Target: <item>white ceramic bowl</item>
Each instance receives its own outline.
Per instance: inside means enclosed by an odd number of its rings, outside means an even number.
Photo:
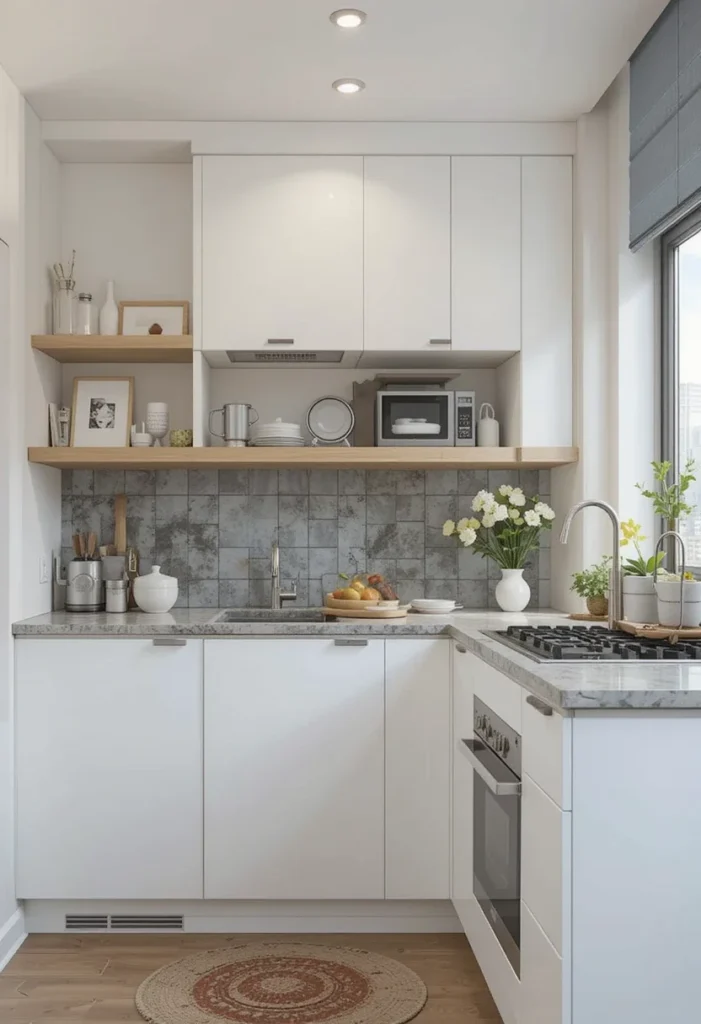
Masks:
[[[178,597],[178,583],[177,578],[161,574],[159,565],[154,565],[150,574],[138,577],[134,582],[134,597],[138,606],[143,612],[151,614],[164,613],[172,608]]]
[[[412,601],[412,610],[423,613],[434,614],[449,614],[460,607],[453,599],[416,599]]]

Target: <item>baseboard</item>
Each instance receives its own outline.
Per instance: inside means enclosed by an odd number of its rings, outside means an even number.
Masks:
[[[193,933],[400,933],[452,933],[461,931],[461,925],[449,901],[232,901],[186,901],[68,900],[62,901],[26,900],[24,906],[27,933],[64,933],[66,915],[183,915],[183,931]]]
[[[4,969],[26,938],[24,914],[22,908],[18,908],[0,929],[0,972]]]

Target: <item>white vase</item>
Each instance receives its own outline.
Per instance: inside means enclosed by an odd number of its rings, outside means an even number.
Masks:
[[[107,286],[107,293],[106,300],[100,310],[99,317],[99,331],[101,335],[116,335],[118,331],[118,308],[114,298],[114,281],[108,281]]]
[[[655,624],[658,620],[657,599],[652,576],[623,576],[623,614],[625,619],[631,622],[642,624]]]
[[[497,602],[502,610],[506,612],[519,612],[525,609],[530,599],[531,594],[529,585],[523,578],[524,569],[502,569],[502,578],[497,584],[495,594]]]

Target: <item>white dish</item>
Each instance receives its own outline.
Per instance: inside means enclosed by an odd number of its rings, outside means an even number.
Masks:
[[[415,599],[412,603],[412,610],[420,613],[429,614],[449,614],[455,610],[459,610],[462,606],[458,605],[454,600],[448,599]]]
[[[392,425],[392,433],[396,435],[436,435],[440,433],[441,428],[440,424],[429,423],[425,422],[401,423],[396,421]]]
[[[341,399],[334,397],[324,397],[313,403],[308,412],[307,419],[309,430],[316,439],[329,443],[340,442],[347,438],[353,429],[355,421],[353,410],[348,403]]]

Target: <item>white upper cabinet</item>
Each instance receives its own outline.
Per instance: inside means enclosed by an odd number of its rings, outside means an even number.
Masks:
[[[521,348],[521,157],[452,157],[452,351],[516,352]]]
[[[363,350],[363,157],[350,156],[214,156],[202,160],[202,347],[206,350],[261,350],[273,352],[340,350]]]
[[[365,157],[364,266],[365,288],[365,349],[371,351],[449,351],[451,331],[450,308],[450,243],[451,233],[450,158],[433,156]]]

